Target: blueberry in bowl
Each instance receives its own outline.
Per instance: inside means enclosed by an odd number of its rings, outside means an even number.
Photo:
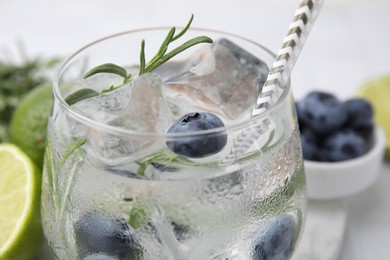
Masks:
[[[382,162],[385,148],[385,136],[383,130],[373,121],[374,111],[372,105],[367,100],[359,98],[351,98],[344,101],[339,100],[335,95],[326,92],[314,91],[305,96],[301,101],[296,102],[296,109],[301,137],[301,143],[305,164],[308,197],[312,199],[335,199],[350,196],[364,190],[373,184],[379,175],[379,169]]]
[[[344,108],[348,115],[348,120],[347,125],[354,129],[357,129],[371,126],[373,123],[373,119],[374,113],[373,108],[370,102],[364,99],[358,98],[351,98],[353,99],[346,100],[343,105]]]
[[[313,91],[308,94],[300,101],[295,103],[301,135],[301,140],[303,153],[305,160],[329,162],[344,161],[362,156],[370,150],[373,144],[374,123],[373,118],[374,112],[371,104],[366,100],[359,98],[353,98],[343,101],[339,100],[336,96],[330,93],[321,91]]]
[[[369,148],[364,138],[351,129],[347,128],[336,132],[327,137],[324,141],[322,148],[322,160],[332,162],[339,161],[343,161],[359,157],[366,153]]]
[[[344,108],[342,102],[335,96],[329,93],[325,92],[317,91],[313,91],[308,94],[301,102],[297,103],[299,113],[298,114],[300,122],[305,125],[309,127],[314,131],[319,134],[325,134],[329,132],[342,126],[345,122],[347,118],[347,112]]]

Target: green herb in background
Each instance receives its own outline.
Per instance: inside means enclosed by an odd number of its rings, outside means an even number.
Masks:
[[[52,59],[46,60],[37,58],[35,59],[27,60],[19,64],[13,63],[8,61],[0,60],[0,142],[9,141],[9,137],[8,128],[14,111],[23,97],[33,89],[45,82],[50,81],[47,71],[52,68],[58,61],[58,59]]]

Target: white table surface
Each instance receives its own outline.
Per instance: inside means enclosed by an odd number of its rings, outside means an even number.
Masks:
[[[18,59],[18,53],[15,47],[18,41],[23,42],[27,56],[41,55],[45,56],[66,55],[89,42],[106,35],[135,28],[165,25],[184,25],[191,13],[195,14],[194,27],[207,27],[240,34],[262,43],[272,50],[277,51],[299,1],[285,0],[163,0],[108,0],[0,0],[0,57],[6,56]],[[327,0],[301,55],[292,75],[293,89],[297,100],[309,91],[316,89],[324,89],[335,93],[342,98],[351,97],[359,85],[376,76],[390,73],[390,0]],[[345,239],[341,245],[339,260],[390,260],[389,244],[390,240],[390,164],[384,164],[379,181],[369,189],[347,200],[347,218]],[[334,260],[332,259],[317,258],[323,260]]]

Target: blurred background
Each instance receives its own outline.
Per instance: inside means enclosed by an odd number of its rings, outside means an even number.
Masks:
[[[231,32],[248,37],[261,43],[276,52],[280,46],[299,1],[283,0],[198,0],[194,1],[184,0],[144,0],[140,1],[124,0],[69,0],[65,1],[53,0],[0,0],[0,56],[17,56],[16,43],[23,43],[27,55],[67,55],[85,44],[109,34],[137,28],[165,25],[184,25],[191,13],[195,13],[194,27],[207,27]],[[301,97],[310,88],[323,88],[339,92],[341,96],[349,96],[356,87],[371,77],[390,72],[390,51],[384,49],[390,46],[390,34],[387,30],[390,26],[390,2],[386,0],[326,0],[322,12],[317,21],[292,75],[293,85],[296,97]]]
[[[143,27],[185,25],[191,13],[195,14],[194,27],[206,27],[235,33],[259,42],[275,52],[279,49],[299,0],[166,0],[62,0],[0,0],[0,59],[19,60],[24,56],[31,57],[41,56],[48,57],[68,55],[89,42],[110,34]],[[327,0],[303,50],[292,76],[292,87],[297,99],[302,98],[309,90],[321,89],[333,92],[343,99],[355,94],[357,88],[372,78],[390,73],[390,32],[390,0]],[[370,190],[350,201],[347,231],[340,258],[344,260],[389,260],[388,243],[390,239],[390,209],[383,195],[383,190],[387,190],[388,182],[380,182]]]

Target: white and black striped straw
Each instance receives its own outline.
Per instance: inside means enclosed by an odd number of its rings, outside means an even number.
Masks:
[[[258,98],[255,106],[252,112],[252,117],[261,114],[278,101],[283,92],[283,88],[287,83],[292,70],[302,49],[308,35],[322,7],[324,0],[301,0],[299,7],[295,12],[294,17],[287,34],[283,41],[282,47],[276,57],[266,81]],[[234,145],[228,154],[220,162],[221,165],[231,164],[238,158],[247,151],[260,136],[270,131],[274,126],[272,119],[265,117],[257,126],[247,128],[241,132],[234,140]]]
[[[299,7],[295,12],[294,18],[291,24],[290,24],[288,32],[286,36],[283,40],[282,46],[278,53],[265,83],[259,96],[255,107],[252,112],[252,116],[255,116],[265,111],[279,100],[284,88],[288,81],[293,68],[303,47],[309,33],[320,11],[324,1],[322,0],[301,0]]]

